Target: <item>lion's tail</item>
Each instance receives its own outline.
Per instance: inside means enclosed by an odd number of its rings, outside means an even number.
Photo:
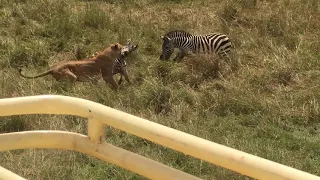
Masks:
[[[31,79],[41,77],[48,75],[52,73],[52,70],[49,70],[43,73],[33,76],[26,76],[23,74],[22,73],[22,69],[19,69],[19,73],[22,77]]]

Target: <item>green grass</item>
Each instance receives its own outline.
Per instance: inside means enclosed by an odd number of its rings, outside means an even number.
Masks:
[[[0,98],[46,94],[60,94],[88,99],[194,135],[314,174],[320,176],[320,94],[319,90],[320,78],[320,4],[318,0],[301,1],[247,0],[213,0],[182,1],[174,0],[161,1],[156,0],[116,1],[112,0],[98,1],[70,0],[35,0],[29,1],[3,0],[0,6]],[[17,150],[0,153],[0,165],[28,179],[145,179],[141,176],[80,153],[60,150],[32,150]],[[97,86],[90,83],[78,83],[73,86],[65,86],[48,77],[32,80],[24,79],[18,75],[18,68],[22,67],[29,73],[41,72],[58,61],[84,58],[114,42],[124,41],[130,37],[133,43],[139,45],[139,50],[127,59],[129,75],[133,82],[131,86],[124,82],[119,92],[115,93],[101,81]],[[221,71],[223,79],[211,79],[212,68],[206,58],[191,56],[186,58],[187,63],[162,62],[158,60],[161,52],[161,40],[159,36],[173,29],[184,29],[194,34],[202,34],[212,32],[220,32],[228,34],[235,46],[234,65],[222,62]],[[108,142],[205,179],[251,179],[236,173],[207,163],[115,129],[108,127],[106,131]],[[51,115],[21,115],[1,118],[0,125],[0,133],[26,130],[53,129],[86,133],[86,120],[78,117]]]

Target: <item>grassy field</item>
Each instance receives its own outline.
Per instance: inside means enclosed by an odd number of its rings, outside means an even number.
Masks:
[[[282,0],[196,0],[136,0],[132,1],[120,0],[89,1],[81,0],[1,0],[0,7],[0,98],[45,94],[56,94],[78,97],[94,101],[215,142],[234,148],[320,176],[320,52],[320,0]],[[28,179],[146,179],[138,175],[80,153],[60,150],[18,150],[0,153],[0,165]],[[17,69],[22,66],[26,73],[32,74],[44,71],[56,62],[71,59],[84,58],[114,42],[124,41],[130,37],[133,43],[139,45],[139,49],[127,59],[129,75],[134,84],[123,83],[118,93],[113,92],[101,79],[98,85],[87,83],[78,83],[73,86],[65,86],[48,77],[31,80],[20,77]],[[235,45],[234,58],[235,66],[222,62],[220,79],[211,78],[212,66],[206,60],[193,56],[187,57],[187,63],[164,62],[159,60],[162,40],[158,37],[173,29],[183,29],[195,34],[218,32],[227,34]],[[115,145],[150,158],[205,179],[251,179],[225,169],[209,164],[109,127],[106,129],[107,141]],[[86,133],[86,120],[78,117],[50,115],[23,115],[0,118],[0,133],[16,131],[52,129]]]

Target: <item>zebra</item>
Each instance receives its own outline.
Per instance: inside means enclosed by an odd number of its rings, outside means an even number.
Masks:
[[[159,37],[163,40],[162,47],[162,53],[159,59],[162,60],[169,60],[175,48],[179,48],[180,52],[173,60],[176,61],[177,59],[182,60],[189,50],[195,53],[209,53],[207,54],[213,53],[223,57],[227,56],[231,49],[231,43],[229,39],[226,35],[219,33],[212,33],[204,35],[192,35],[186,31],[180,30],[171,31],[165,35]]]
[[[131,45],[131,39],[129,39],[128,41],[127,39],[127,44],[122,48],[122,52],[125,52],[120,55],[113,63],[113,67],[112,72],[113,75],[120,74],[120,78],[118,82],[118,84],[119,86],[122,82],[124,77],[126,81],[130,84],[131,84],[131,82],[128,76],[128,73],[126,68],[127,64],[125,60],[125,58],[138,48],[138,45]],[[90,56],[92,57],[96,56],[101,53],[99,52],[97,52]]]

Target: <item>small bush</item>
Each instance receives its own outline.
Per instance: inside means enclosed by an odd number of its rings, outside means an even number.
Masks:
[[[199,75],[203,77],[205,79],[214,78],[218,77],[219,70],[222,64],[222,62],[221,64],[222,59],[214,55],[193,55],[192,57],[186,58],[186,65],[190,72],[195,75]],[[217,64],[217,61],[219,61],[219,64]]]
[[[172,70],[173,69],[171,64],[173,63],[169,62],[158,62],[155,67],[154,70],[155,68],[154,72],[155,70],[155,75],[160,79],[161,79],[163,83],[167,83],[168,82],[170,73]]]
[[[164,86],[159,84],[153,84],[155,85],[150,86],[144,90],[145,92],[142,97],[143,99],[143,104],[145,105],[145,109],[146,108],[152,109],[155,114],[167,114],[170,112],[171,112],[172,107],[170,106],[172,105],[171,102],[172,94],[170,88]]]

